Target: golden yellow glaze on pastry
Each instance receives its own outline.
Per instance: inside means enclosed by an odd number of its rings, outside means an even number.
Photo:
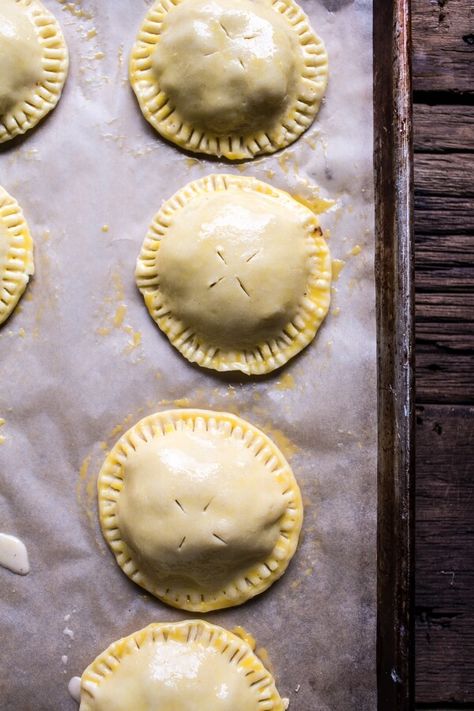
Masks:
[[[25,132],[37,124],[56,104],[60,97],[67,73],[68,65],[68,52],[60,27],[53,15],[45,8],[39,0],[1,0],[0,5],[0,143]]]
[[[80,711],[282,711],[286,708],[275,686],[273,678],[246,642],[227,630],[200,620],[175,623],[155,623],[109,646],[84,672],[81,679],[81,694]]]
[[[290,467],[275,444],[258,429],[234,415],[211,411],[182,409],[158,413],[142,419],[120,439],[106,458],[98,478],[99,512],[102,531],[122,570],[134,581],[165,602],[183,609],[202,612],[240,604],[266,589],[283,574],[297,546],[303,512],[299,489]]]
[[[228,175],[212,175],[187,185],[163,205],[152,222],[137,261],[136,280],[151,315],[173,344],[189,361],[221,371],[239,370],[248,374],[263,374],[280,367],[310,343],[327,313],[330,300],[331,263],[329,251],[314,213],[284,192],[253,178]]]
[[[157,0],[148,11],[131,54],[130,79],[145,118],[166,138],[188,150],[243,160],[259,154],[271,153],[292,143],[309,127],[318,111],[327,83],[328,65],[326,51],[322,42],[314,33],[305,14],[293,0]]]
[[[5,321],[14,309],[25,289],[30,277],[34,273],[33,252],[33,242],[25,219],[21,209],[15,199],[0,186],[0,325]]]

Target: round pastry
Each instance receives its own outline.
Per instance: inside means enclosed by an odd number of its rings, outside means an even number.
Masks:
[[[246,642],[236,635],[222,628],[200,620],[175,623],[154,623],[135,633],[110,645],[84,672],[81,679],[81,692],[80,711],[186,711],[283,711],[286,707],[275,686],[274,679]]]
[[[157,0],[148,11],[131,54],[130,79],[144,116],[161,135],[187,150],[237,159],[247,159],[260,154],[271,153],[292,143],[309,127],[317,113],[327,85],[328,61],[324,45],[311,28],[307,16],[293,0]]]
[[[316,216],[310,209],[283,192],[253,178],[228,175],[212,175],[187,185],[166,202],[155,216],[144,242],[137,262],[136,279],[150,314],[175,347],[190,361],[220,371],[238,370],[248,374],[263,374],[282,366],[312,341],[329,308],[330,298],[331,264],[330,255]]]
[[[288,463],[273,442],[254,426],[232,414],[200,410],[184,409],[161,412],[142,419],[119,440],[105,460],[98,477],[99,513],[103,534],[123,571],[135,582],[163,601],[178,608],[201,612],[237,605],[262,592],[283,574],[297,547],[303,513],[300,491]]]
[[[21,296],[25,290],[30,277],[34,273],[33,250],[33,242],[23,213],[16,200],[0,186],[0,325],[4,322],[13,311]]]
[[[57,20],[42,4],[39,0],[1,0],[0,7],[0,142],[4,142],[32,128],[48,113],[53,109],[59,100],[68,70],[68,54],[66,44]]]

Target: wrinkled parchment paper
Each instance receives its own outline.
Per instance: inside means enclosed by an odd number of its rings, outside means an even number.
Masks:
[[[290,711],[368,711],[375,708],[376,528],[376,423],[375,332],[373,256],[371,0],[300,0],[318,33],[325,39],[330,57],[330,81],[326,102],[310,132],[282,153],[238,166],[189,156],[161,140],[143,119],[127,82],[127,58],[148,2],[140,0],[85,0],[81,3],[44,0],[61,21],[71,54],[71,71],[60,105],[38,129],[0,151],[0,183],[20,201],[35,239],[36,274],[15,314],[0,331],[0,417],[5,418],[0,449],[0,530],[19,536],[28,546],[32,571],[24,579],[0,568],[0,708],[5,711],[74,711],[76,704],[68,694],[67,683],[112,641],[152,622],[190,618],[152,598],[125,578],[102,539],[96,516],[95,480],[106,450],[140,417],[166,407],[193,406],[235,411],[273,436],[290,460],[305,497],[305,520],[300,547],[284,578],[264,594],[241,607],[208,615],[208,619],[229,628],[244,625],[270,660],[281,695],[291,698]],[[223,376],[190,365],[172,348],[149,317],[134,284],[134,263],[149,223],[163,200],[188,181],[214,171],[255,176],[296,194],[315,198],[307,183],[320,185],[320,197],[332,197],[337,204],[321,217],[334,258],[346,262],[334,286],[331,312],[313,344],[282,370],[265,379]]]

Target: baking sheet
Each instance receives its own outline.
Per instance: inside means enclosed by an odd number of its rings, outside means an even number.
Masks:
[[[313,127],[296,144],[277,155],[237,166],[187,155],[162,141],[142,118],[127,82],[127,56],[148,2],[91,0],[73,3],[44,0],[60,20],[72,55],[70,75],[59,107],[34,133],[0,149],[0,183],[20,201],[36,241],[36,275],[18,309],[0,331],[1,362],[0,415],[4,420],[0,450],[0,530],[18,535],[28,546],[32,571],[23,579],[0,568],[1,711],[73,711],[77,706],[67,693],[67,682],[112,641],[154,621],[188,619],[191,615],[167,607],[132,584],[119,569],[101,537],[96,515],[95,478],[106,451],[138,418],[165,407],[194,406],[235,411],[273,436],[290,460],[305,497],[305,522],[298,552],[283,579],[245,606],[206,615],[207,619],[229,628],[240,624],[250,631],[270,660],[281,695],[289,697],[292,711],[344,711],[376,708],[375,622],[376,618],[376,414],[372,134],[372,4],[366,0],[301,0],[302,5],[327,46],[330,59],[330,82],[325,103]],[[333,198],[337,204],[321,217],[334,258],[345,262],[334,287],[331,311],[314,343],[282,370],[262,379],[218,375],[188,364],[170,345],[150,319],[133,282],[134,263],[149,222],[163,200],[188,181],[213,172],[243,172],[305,197]]]

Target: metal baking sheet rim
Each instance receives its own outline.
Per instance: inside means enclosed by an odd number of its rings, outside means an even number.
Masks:
[[[378,452],[377,675],[378,709],[386,711],[408,711],[414,704],[413,583],[414,525],[414,297],[412,108],[410,0],[374,0],[374,140],[375,174],[378,377],[378,417],[379,429]]]

